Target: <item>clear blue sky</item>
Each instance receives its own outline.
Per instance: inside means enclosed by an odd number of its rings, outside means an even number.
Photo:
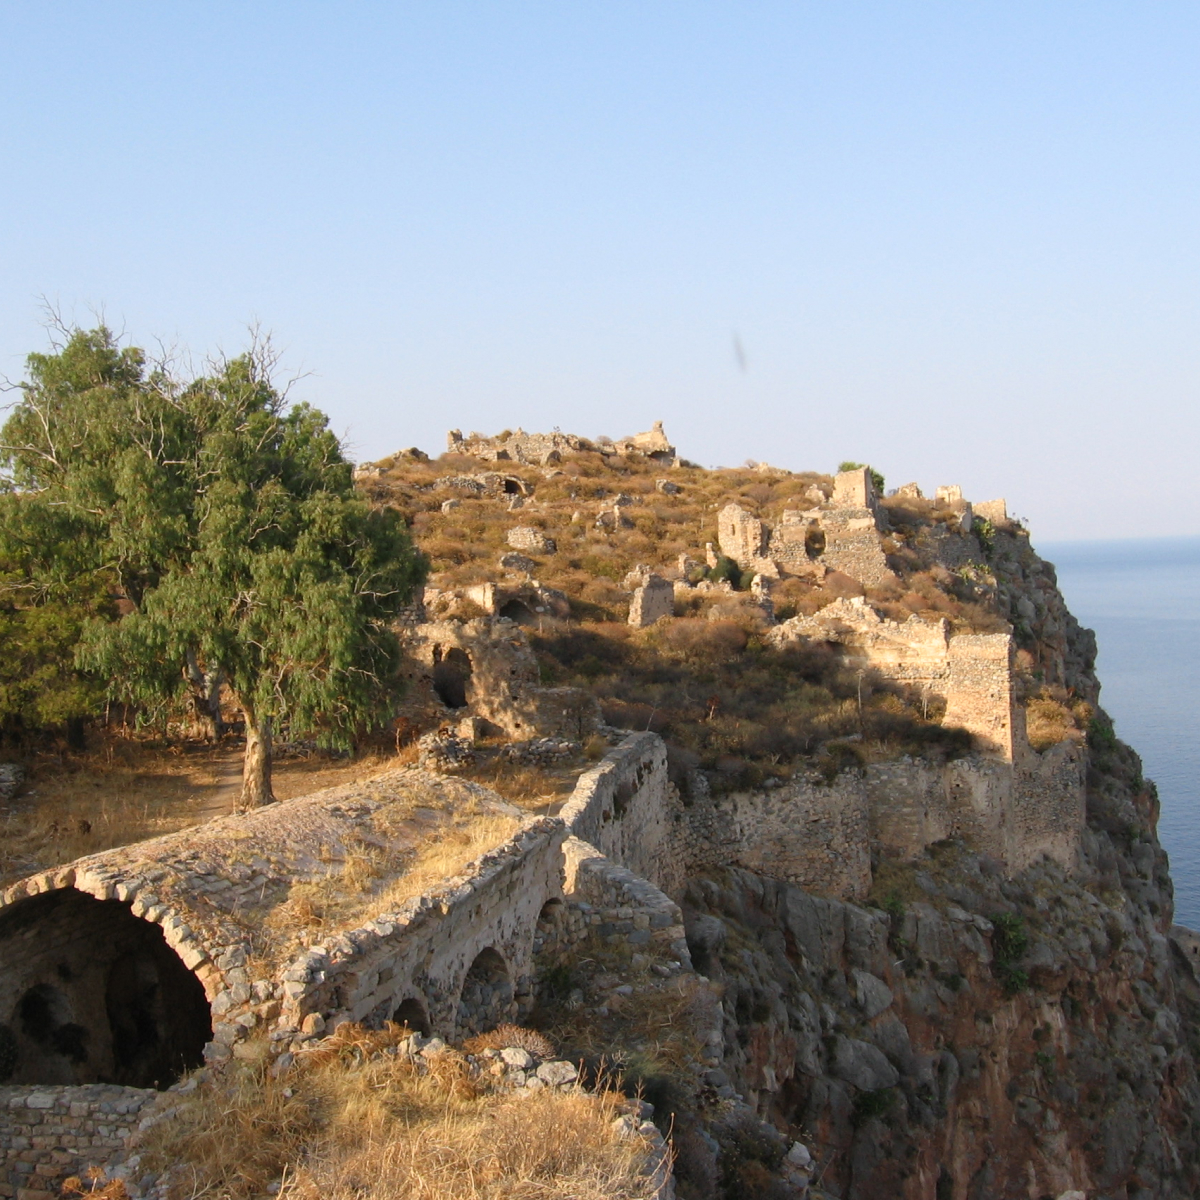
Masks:
[[[99,310],[137,341],[237,350],[251,320],[273,330],[291,367],[312,371],[296,392],[327,410],[361,460],[412,444],[437,452],[450,426],[493,432],[508,425],[622,436],[661,418],[684,454],[710,465],[756,458],[794,468],[831,469],[842,457],[872,461],[892,484],[958,482],[976,500],[1004,493],[1042,539],[1200,532],[1197,473],[1200,375],[1200,7],[1193,3],[776,2],[338,3],[41,2],[0,8],[0,372],[19,377],[25,352],[45,345],[37,297],[45,295],[83,325]]]

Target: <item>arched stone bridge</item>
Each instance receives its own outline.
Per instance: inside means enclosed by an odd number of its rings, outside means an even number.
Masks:
[[[407,768],[359,785],[332,789],[138,844],[97,854],[23,880],[0,895],[0,1082],[50,1084],[109,1083],[161,1088],[201,1061],[227,1059],[252,1030],[271,1027],[280,1041],[302,1026],[346,1017],[376,1023],[395,1017],[452,1038],[518,1014],[529,997],[534,937],[543,906],[562,897],[564,824],[559,820],[525,818],[490,791],[470,783]],[[467,806],[492,817],[502,810],[520,819],[515,835],[438,890],[373,916],[369,891],[347,896],[365,867],[380,885],[393,883],[447,813]],[[332,886],[339,890],[346,917],[339,932],[315,928],[325,941],[295,957],[296,891]]]

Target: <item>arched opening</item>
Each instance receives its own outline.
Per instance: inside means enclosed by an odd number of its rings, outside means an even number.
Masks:
[[[459,709],[467,706],[467,688],[472,675],[472,668],[470,658],[462,649],[455,647],[443,652],[441,647],[434,647],[434,665],[432,679],[434,691],[445,705],[452,709]]]
[[[826,533],[815,525],[806,530],[805,545],[807,555],[811,560],[820,557],[826,549]]]
[[[519,495],[524,494],[524,488],[520,480],[510,477],[506,477],[503,481],[503,489],[505,494],[512,495]]]
[[[69,887],[25,899],[0,912],[0,1021],[0,1081],[22,1084],[78,1084],[98,1082],[165,1089],[183,1073],[203,1064],[203,1047],[212,1037],[211,1015],[203,987],[166,942],[160,926],[133,916],[128,903],[98,900]]]
[[[477,955],[465,977],[458,1009],[458,1036],[462,1038],[491,1030],[512,1017],[513,987],[504,958],[494,948],[487,948]]]
[[[425,1036],[431,1035],[431,1026],[424,1005],[417,998],[407,998],[395,1010],[391,1018],[393,1022],[406,1027]]]
[[[499,616],[510,620],[516,624],[526,626],[532,626],[537,624],[537,616],[522,600],[514,598],[505,603],[499,610]]]

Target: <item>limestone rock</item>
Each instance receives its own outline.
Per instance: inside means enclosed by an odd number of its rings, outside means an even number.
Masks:
[[[865,1091],[871,1091],[894,1086],[899,1082],[900,1075],[879,1049],[862,1040],[838,1035],[835,1042],[832,1072],[836,1077],[844,1080]]]
[[[868,1021],[878,1015],[891,1005],[893,998],[892,992],[883,981],[871,973],[855,968],[851,973],[856,991],[856,1000]]]

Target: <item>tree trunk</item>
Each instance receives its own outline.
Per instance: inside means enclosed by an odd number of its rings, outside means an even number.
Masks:
[[[187,675],[192,694],[191,698],[193,718],[204,732],[207,741],[220,741],[225,731],[220,705],[220,697],[224,676],[222,670],[205,671],[200,666],[194,651],[189,648],[187,652]]]
[[[274,801],[271,778],[272,744],[270,717],[258,721],[249,707],[243,706],[242,710],[245,724],[245,735],[246,741],[243,768],[243,783],[239,806],[242,810],[254,808]]]

